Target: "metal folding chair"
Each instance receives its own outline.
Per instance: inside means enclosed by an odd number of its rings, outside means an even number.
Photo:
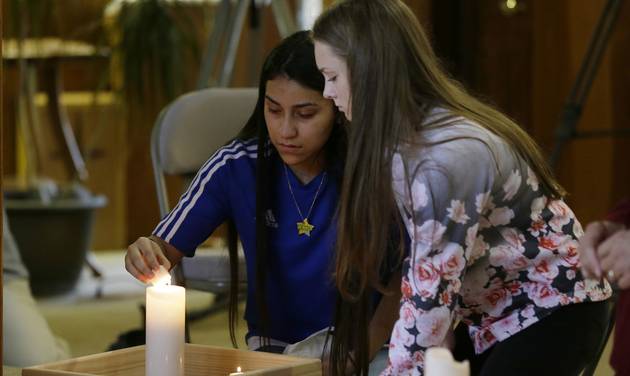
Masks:
[[[191,177],[213,153],[236,135],[246,122],[256,103],[258,92],[256,88],[210,88],[186,94],[178,98],[161,112],[152,131],[151,144],[151,154],[161,218],[167,215],[170,209],[165,175],[179,175]],[[194,258],[184,258],[180,264],[182,281],[186,287],[220,294],[228,293],[229,288],[229,261],[227,249],[209,249],[199,248]],[[239,279],[242,290],[247,281],[243,254],[239,251]]]

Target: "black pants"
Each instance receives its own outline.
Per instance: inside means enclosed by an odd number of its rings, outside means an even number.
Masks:
[[[471,366],[471,375],[490,376],[524,375],[531,376],[569,376],[578,375],[595,357],[605,334],[610,315],[607,301],[602,302],[574,304],[560,308],[538,322],[490,348],[481,354],[475,354],[466,326],[461,323],[455,331],[456,343],[453,356],[458,360],[468,359]]]

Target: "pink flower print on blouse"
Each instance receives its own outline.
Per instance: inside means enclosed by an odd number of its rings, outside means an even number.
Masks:
[[[530,227],[529,226],[528,231],[533,237],[537,237],[540,236],[544,233],[546,233],[546,229],[547,225],[545,221],[541,219],[537,219],[539,220],[532,221]]]
[[[488,192],[477,194],[475,201],[476,210],[478,214],[482,215],[486,215],[495,208],[495,206],[492,200],[492,197],[489,191]]]
[[[509,288],[503,284],[500,280],[495,278],[487,289],[485,289],[484,294],[483,305],[484,311],[488,313],[490,317],[498,317],[504,309],[512,304],[512,294]]]
[[[415,232],[412,241],[417,242],[417,247],[422,248],[415,251],[423,251],[422,247],[423,248],[427,247],[433,247],[441,243],[444,234],[446,230],[445,226],[439,222],[434,220],[427,220],[419,226],[415,226]]]
[[[552,252],[540,252],[534,261],[534,267],[529,269],[528,276],[531,281],[535,281],[540,282],[544,284],[550,284],[559,274],[558,264],[559,262]]]
[[[534,192],[538,191],[539,186],[539,182],[538,179],[535,174],[531,169],[530,167],[527,167],[527,171],[528,177],[526,182],[527,186],[528,184]]]
[[[493,345],[497,340],[493,333],[488,330],[479,332],[479,335],[475,335],[474,332],[472,338],[475,349],[486,349]]]
[[[489,191],[484,193],[480,193],[476,195],[475,200],[476,213],[480,215],[479,220],[479,228],[481,229],[486,228],[491,226],[491,225],[487,218],[488,214],[496,207],[492,200],[492,197]]]
[[[441,253],[433,257],[438,261],[442,277],[446,280],[457,280],[465,266],[464,251],[460,245],[456,243],[449,243],[444,246]]]
[[[524,283],[524,289],[528,296],[534,303],[537,307],[552,307],[557,306],[560,302],[560,295],[557,290],[549,285],[533,282]]]
[[[456,223],[465,224],[471,218],[466,214],[465,203],[459,200],[451,200],[451,206],[447,210],[448,216],[452,221]]]
[[[523,245],[525,242],[525,236],[521,232],[521,231],[516,228],[511,227],[501,228],[500,233],[503,239],[509,244],[520,251],[524,251]]]
[[[521,322],[523,327],[527,327],[532,324],[538,321],[537,316],[536,318],[535,313],[534,306],[530,304],[525,307],[525,308],[521,310],[520,315],[525,319]]]
[[[497,321],[493,325],[493,330],[496,336],[502,339],[507,338],[519,332],[522,328],[522,326],[519,318],[518,312],[513,312],[512,314]]]
[[[566,236],[562,234],[554,233],[549,233],[548,235],[542,236],[538,238],[538,247],[541,252],[546,250],[547,251],[553,251],[557,249],[563,243],[566,238]]]
[[[414,364],[424,364],[424,352],[420,351],[415,351],[412,355],[412,357],[411,357]],[[414,374],[416,374],[415,372]]]
[[[537,221],[541,220],[542,222],[542,216],[541,218],[542,211],[546,208],[547,204],[547,197],[545,196],[540,196],[542,197],[535,198],[532,202],[530,206],[530,213],[531,211],[530,217],[532,221]]]
[[[409,301],[403,301],[400,310],[400,315],[401,323],[405,329],[410,329],[415,327],[417,319],[417,315],[418,309]]]
[[[411,195],[413,202],[413,206],[415,212],[421,209],[426,206],[428,202],[428,198],[426,185],[418,181],[414,181],[411,186]]]
[[[489,249],[489,264],[495,267],[501,267],[508,271],[522,270],[530,262],[527,258],[523,256],[522,252],[518,249],[508,245],[503,244]]]
[[[583,281],[584,283],[584,288],[588,296],[592,297],[593,301],[598,301],[603,300],[609,297],[610,295],[609,291],[601,288],[599,283],[595,280],[591,279],[587,279]]]
[[[415,343],[415,336],[409,333],[408,331],[401,327],[401,323],[399,320],[394,327],[389,348],[389,366],[381,375],[413,375],[416,370],[416,364],[412,355],[407,348],[413,346]]]
[[[470,265],[474,263],[478,259],[484,255],[489,248],[489,244],[484,241],[483,235],[479,235],[478,232],[479,224],[475,224],[474,226],[468,228],[465,242],[466,248],[465,252],[465,256],[468,261],[467,264]]]
[[[410,299],[413,295],[413,291],[408,278],[404,277],[406,278],[402,278],[401,285],[401,289],[402,297],[406,299]]]
[[[501,226],[508,225],[515,215],[513,211],[507,207],[499,207],[497,208],[493,209],[489,217],[489,221],[492,226]]]
[[[426,206],[428,202],[427,189],[426,185],[420,182],[415,180],[411,182],[411,192],[409,192],[409,185],[406,180],[406,174],[400,153],[393,156],[392,172],[393,186],[394,193],[398,199],[404,200],[405,206],[407,207],[411,207],[416,211],[421,209]]]
[[[504,194],[503,201],[508,201],[512,200],[520,188],[522,179],[519,170],[513,170],[512,172],[503,186]]]
[[[452,295],[455,289],[450,286],[452,285],[449,285],[446,290],[440,293],[439,292],[438,301],[441,305],[447,306],[450,306],[453,302],[453,295]]]
[[[436,297],[437,292],[440,281],[440,274],[439,266],[435,265],[430,258],[429,259],[425,259],[415,265],[415,279],[413,275],[409,278],[411,281],[415,281],[416,294],[417,294],[424,299],[432,299]]]
[[[427,311],[421,311],[416,326],[418,332],[422,334],[417,336],[416,341],[419,346],[424,347],[436,346],[441,345],[450,327],[451,321],[451,312],[447,307],[441,306],[437,306]]]
[[[559,249],[559,254],[561,258],[562,264],[564,266],[571,268],[575,270],[579,269],[579,261],[578,244],[577,240],[569,239]]]
[[[553,214],[553,218],[549,222],[550,227],[556,232],[562,232],[562,228],[569,223],[574,216],[572,212],[569,208],[564,201],[558,200],[554,200],[549,203],[548,207]]]

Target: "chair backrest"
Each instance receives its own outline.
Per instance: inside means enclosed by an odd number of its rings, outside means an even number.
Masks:
[[[257,88],[211,88],[185,94],[175,100],[161,112],[152,131],[151,142],[151,154],[157,194],[161,217],[166,216],[170,210],[165,175],[189,175],[195,173],[215,151],[232,139],[245,124],[254,109],[258,94]],[[226,252],[196,257],[194,261],[185,257],[174,275],[178,284],[190,284],[199,289],[217,293],[225,293],[229,285],[229,275],[228,256]],[[246,285],[245,265],[242,251],[239,255],[239,278],[242,285]]]
[[[178,98],[162,111],[153,129],[151,144],[151,153],[161,217],[169,212],[168,196],[164,179],[164,174],[188,174],[196,172],[211,155],[215,151],[235,136],[245,124],[252,112],[256,103],[258,92],[256,88],[210,88],[186,94]]]

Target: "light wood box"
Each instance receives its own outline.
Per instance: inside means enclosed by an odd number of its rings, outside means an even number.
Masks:
[[[226,376],[236,371],[237,365],[241,367],[245,376],[262,375],[289,376],[321,376],[321,363],[319,359],[312,359],[293,357],[282,355],[200,345],[186,344],[184,365],[185,371],[185,376],[194,376],[209,375]],[[99,375],[106,376],[145,376],[145,345],[130,348],[92,355],[22,369],[22,376],[60,376],[64,375],[83,376]]]

